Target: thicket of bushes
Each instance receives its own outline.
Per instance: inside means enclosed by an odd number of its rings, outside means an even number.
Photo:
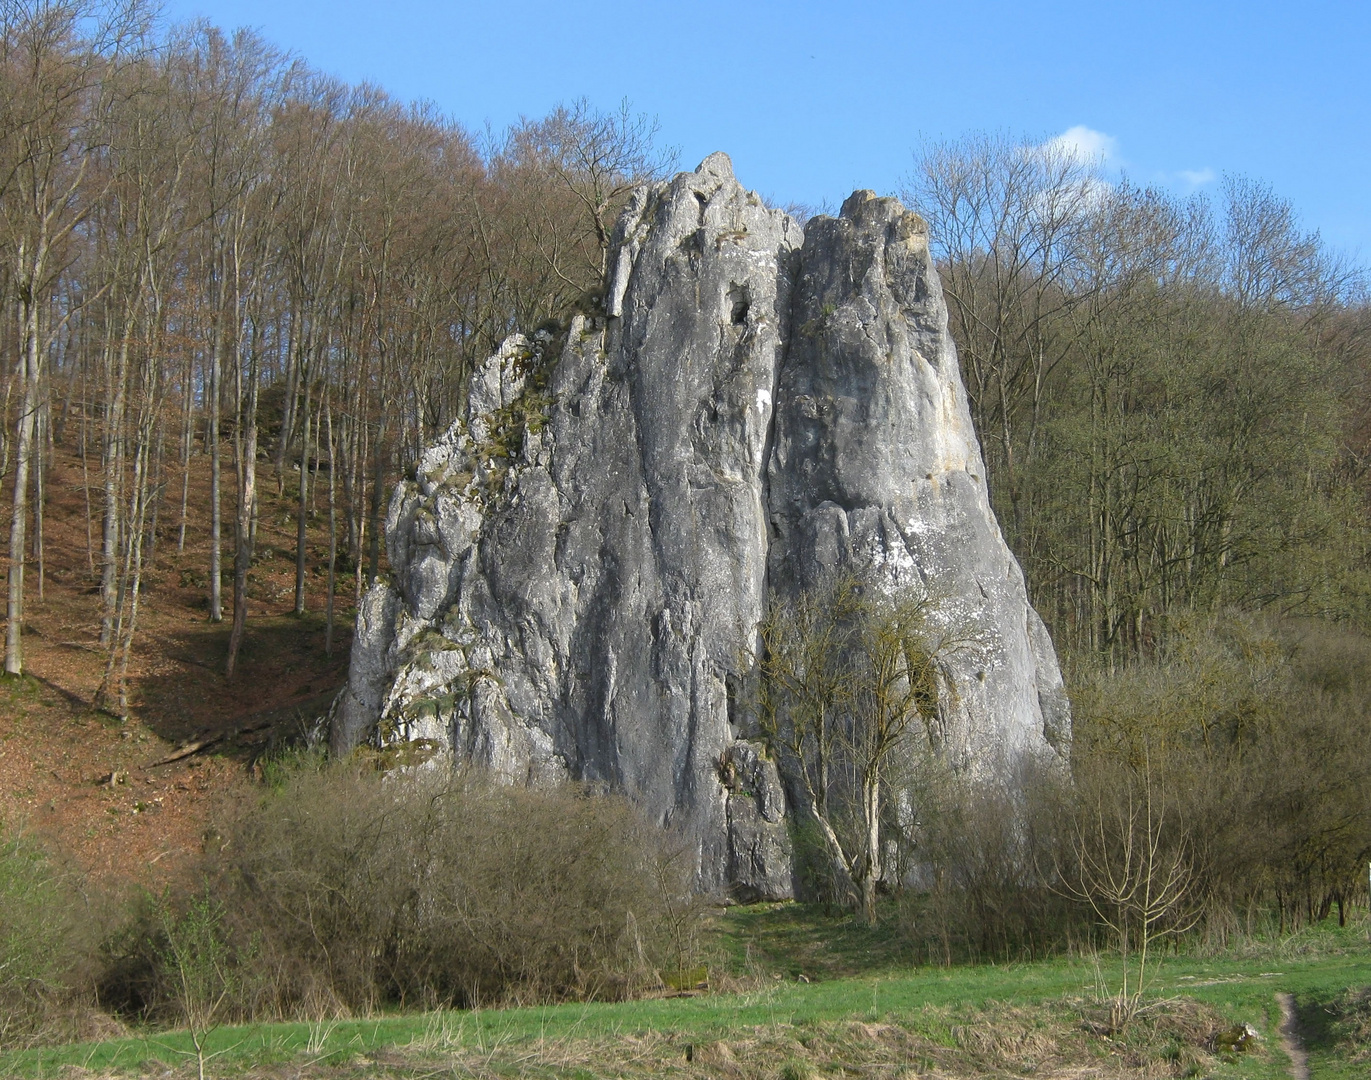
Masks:
[[[1154,885],[1169,872],[1184,878],[1184,890],[1151,927],[1159,936],[1182,927],[1201,946],[1221,947],[1256,933],[1289,931],[1330,917],[1345,921],[1350,903],[1367,903],[1365,869],[1371,854],[1371,639],[1327,624],[1228,615],[1178,622],[1157,655],[1111,672],[1101,667],[1074,673],[1075,736],[1069,771],[1044,762],[1022,761],[1018,775],[1002,786],[931,769],[918,781],[916,825],[896,831],[915,888],[904,894],[902,924],[918,955],[932,961],[1029,956],[1078,945],[1119,945],[1118,932],[1107,925],[1099,907],[1110,908],[1101,877],[1123,877],[1122,853],[1129,842],[1150,845]]]
[[[845,578],[774,611],[763,626],[758,715],[790,785],[800,877],[808,898],[861,910],[869,923],[876,919],[873,885],[906,894],[905,924],[919,954],[932,959],[1011,957],[1106,938],[1123,950],[1193,929],[1219,945],[1273,914],[1277,931],[1327,917],[1365,894],[1364,862],[1371,853],[1371,747],[1364,737],[1371,708],[1371,640],[1345,624],[1236,612],[1172,615],[1154,647],[1120,662],[1097,652],[1070,674],[1075,720],[1069,755],[959,762],[939,750],[941,693],[956,694],[943,667],[956,650],[982,648],[974,628],[961,627],[926,593],[879,603],[858,578]]]
[[[126,1019],[195,1026],[237,1020],[358,1014],[389,1006],[474,1005],[624,997],[692,961],[697,921],[685,878],[664,838],[622,800],[571,788],[543,791],[497,787],[444,769],[416,775],[388,774],[355,765],[297,767],[224,811],[194,891],[139,899],[103,941],[74,934],[74,921],[50,920],[60,884],[38,852],[21,839],[8,842],[0,856],[0,1010],[11,1018],[0,1038],[13,1043],[40,1030],[43,1010],[62,993],[84,997]]]
[[[1371,708],[1371,640],[1349,629],[1320,622],[1274,622],[1245,616],[1196,620],[1176,627],[1155,660],[1081,680],[1077,694],[1077,758],[1093,768],[1149,770],[1165,785],[1179,823],[1194,845],[1197,888],[1204,904],[1205,931],[1221,940],[1271,909],[1281,930],[1323,919],[1336,911],[1344,919],[1349,901],[1366,898],[1365,866],[1371,851],[1371,742],[1366,738]]]

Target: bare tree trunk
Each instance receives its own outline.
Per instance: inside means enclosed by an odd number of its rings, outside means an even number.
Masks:
[[[877,921],[876,902],[877,887],[882,873],[879,838],[880,782],[878,775],[863,782],[863,805],[865,841],[865,871],[861,883],[863,914],[868,925],[875,926]]]
[[[108,340],[105,349],[106,391],[109,396],[103,444],[104,490],[104,518],[102,544],[102,614],[100,645],[113,650],[116,643],[114,627],[117,614],[117,568],[121,529],[121,482],[123,477],[125,441],[124,425],[130,328],[127,324],[116,354]]]
[[[356,527],[356,549],[354,563],[354,605],[359,611],[364,588],[363,557],[367,538],[366,525],[366,516],[363,511],[367,498],[366,464],[367,460],[367,426],[362,418],[361,400],[359,394],[358,405],[352,417],[353,433],[355,490],[357,503],[354,512]]]
[[[209,622],[216,623],[222,621],[222,542],[220,414],[223,338],[222,283],[216,291],[216,309],[213,315],[215,322],[211,355],[209,433],[211,468],[210,575],[209,588]]]
[[[374,473],[370,500],[368,584],[375,584],[379,572],[381,500],[383,491],[384,470],[383,451],[385,429],[386,425],[383,421],[377,434],[374,450]]]
[[[114,713],[126,720],[129,712],[128,673],[139,612],[143,566],[143,544],[148,524],[148,506],[151,496],[150,458],[158,409],[157,378],[150,365],[144,372],[144,400],[136,432],[133,483],[127,523],[127,540],[119,589],[119,610],[115,625],[114,645],[110,650],[103,679],[96,695],[97,706],[108,709],[111,695],[115,704]]]
[[[88,461],[89,427],[89,390],[85,370],[86,365],[83,365],[82,381],[83,385],[82,395],[83,399],[80,434],[80,454],[82,470],[85,510],[86,542],[89,572],[93,575],[95,571],[95,563],[93,551],[93,522]]]
[[[38,598],[41,603],[45,598],[45,568],[43,535],[45,488],[45,468],[50,456],[48,452],[48,439],[50,432],[50,417],[48,403],[45,398],[38,406],[36,418],[37,429],[34,446],[35,461],[34,466],[34,523],[33,554],[37,569]]]
[[[287,306],[282,315],[288,320],[287,357],[287,387],[281,425],[274,457],[278,495],[284,494],[284,470],[290,443],[293,438],[300,368],[303,362],[304,347],[298,339],[301,332],[299,308],[299,304]]]
[[[297,538],[294,613],[298,616],[305,614],[305,586],[307,555],[307,512],[309,465],[309,445],[311,429],[310,407],[311,403],[309,361],[308,357],[301,360],[302,378],[304,384],[298,497],[297,510]]]
[[[8,476],[11,459],[12,443],[10,436],[11,408],[16,378],[10,378],[5,380],[5,391],[3,407],[3,427],[0,427],[0,477]],[[17,373],[22,384],[22,354],[23,345],[21,340],[19,344],[18,354],[21,359]],[[16,321],[23,322],[22,317]]]
[[[192,389],[194,366],[193,352],[187,356],[182,385],[182,485],[180,507],[180,520],[178,532],[177,551],[184,552],[188,515],[189,470],[193,438],[193,394]]]
[[[836,833],[826,815],[818,811],[815,805],[811,802],[810,813],[819,829],[829,856],[830,868],[838,884],[846,894],[845,902],[850,902],[858,896],[859,890],[858,885],[853,876],[849,860]]]
[[[330,468],[328,487],[329,543],[326,612],[326,628],[325,651],[327,657],[331,657],[333,652],[337,548],[337,527],[335,474],[336,470],[336,447],[330,402],[325,398],[325,415]]]
[[[240,417],[234,442],[242,447],[238,455],[240,476],[235,522],[235,544],[233,618],[225,676],[232,678],[245,633],[247,610],[246,582],[251,563],[255,538],[256,486],[256,464],[258,433],[257,414],[260,378],[257,343],[254,339],[251,347],[248,377],[246,413]],[[242,371],[241,357],[236,369]],[[243,394],[237,395],[241,403]]]
[[[154,459],[150,497],[151,501],[151,513],[147,536],[147,552],[145,560],[147,566],[155,567],[157,536],[162,498],[164,491],[166,425],[164,416],[159,408],[154,439]]]
[[[355,476],[355,454],[353,450],[354,426],[350,422],[345,409],[340,421],[339,444],[345,464],[342,474],[342,498],[344,506],[344,533],[346,537],[346,554],[355,567],[360,560],[359,545],[357,539],[357,506]]]
[[[27,521],[29,477],[34,438],[40,362],[38,308],[35,298],[29,295],[23,303],[23,343],[21,412],[17,423],[15,469],[8,583],[5,670],[7,675],[17,676],[23,673],[22,632],[26,527]]]

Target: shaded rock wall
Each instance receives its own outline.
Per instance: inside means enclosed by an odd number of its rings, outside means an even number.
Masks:
[[[899,585],[917,578],[936,587],[992,644],[957,671],[955,702],[940,719],[954,753],[974,765],[1011,749],[1037,750],[1068,736],[1069,720],[1055,656],[989,508],[984,475],[922,221],[892,200],[856,192],[839,216],[799,224],[741,188],[724,154],[713,154],[693,173],[636,191],[619,224],[603,315],[575,317],[564,340],[510,338],[473,378],[468,414],[423,454],[414,478],[396,489],[386,524],[392,579],[367,593],[359,618],[347,688],[336,705],[330,741],[340,753],[365,740],[427,739],[514,782],[547,783],[568,775],[624,789],[695,844],[701,885],[753,896],[789,896],[792,874],[783,788],[765,748],[753,741],[731,697],[751,668],[750,652],[770,595],[791,593],[849,566]]]

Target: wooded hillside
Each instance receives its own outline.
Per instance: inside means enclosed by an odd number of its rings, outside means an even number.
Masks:
[[[381,535],[389,496],[428,443],[460,414],[473,370],[512,331],[561,333],[574,313],[599,314],[611,231],[632,186],[671,170],[651,119],[578,102],[481,138],[434,111],[326,77],[249,33],[160,25],[141,0],[0,0],[0,523],[8,523],[5,673],[0,679],[0,927],[0,1039],[0,1046],[90,1035],[92,1023],[188,1024],[203,1073],[202,1034],[223,1020],[298,1017],[331,1023],[348,1012],[694,992],[702,922],[691,847],[585,790],[493,789],[461,770],[397,789],[384,774],[432,752],[422,741],[337,755],[305,750],[345,675],[353,605],[386,568]],[[992,781],[945,755],[932,733],[951,655],[986,643],[956,625],[930,632],[937,590],[899,605],[859,599],[864,582],[808,590],[758,624],[755,702],[765,724],[748,757],[700,754],[701,777],[751,802],[764,755],[798,760],[810,805],[776,821],[823,942],[844,904],[897,925],[900,962],[1001,961],[1113,947],[1124,976],[1102,1036],[1141,1016],[1148,949],[1248,947],[1273,934],[1284,967],[1292,928],[1361,917],[1371,856],[1371,574],[1368,565],[1371,315],[1365,274],[1300,225],[1296,209],[1260,182],[1236,177],[1191,198],[1123,181],[1058,144],[972,136],[916,150],[904,201],[927,219],[996,514],[1061,656],[1072,708],[1071,739]],[[485,448],[500,475],[521,444],[523,413]],[[752,296],[744,294],[728,325],[743,335]],[[657,354],[673,387],[676,339]],[[701,249],[676,234],[669,258]],[[131,880],[154,891],[126,902]],[[607,561],[601,532],[587,557]]]
[[[1371,324],[1363,274],[1301,228],[1294,208],[1259,181],[1226,177],[1212,198],[1106,181],[1101,166],[1050,144],[1036,146],[995,136],[924,148],[906,196],[928,219],[939,252],[944,288],[998,516],[1060,651],[1121,661],[1154,650],[1172,613],[1236,608],[1360,621],[1367,615],[1366,453]]]
[[[207,24],[161,31],[144,5],[77,2],[5,4],[0,49],[0,284],[9,316],[0,325],[0,348],[6,357],[0,472],[13,492],[6,671],[21,672],[23,601],[42,589],[45,486],[57,443],[78,451],[92,524],[89,564],[101,583],[101,641],[109,660],[98,703],[123,713],[142,582],[159,542],[183,548],[188,529],[209,532],[208,611],[211,622],[231,614],[230,675],[243,639],[262,463],[278,491],[294,487],[298,503],[295,610],[306,610],[307,518],[328,515],[330,568],[365,566],[356,590],[379,571],[381,521],[390,486],[423,444],[452,420],[471,366],[516,327],[529,329],[580,300],[600,278],[617,203],[630,185],[660,170],[651,124],[626,110],[605,115],[575,104],[478,144],[460,126],[421,107],[402,107],[373,86],[342,86],[243,31],[229,38]],[[209,520],[193,519],[186,500],[190,458],[211,459]]]

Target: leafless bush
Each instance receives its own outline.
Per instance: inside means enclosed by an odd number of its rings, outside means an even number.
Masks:
[[[1071,866],[1060,876],[1060,889],[1088,906],[1116,944],[1122,964],[1121,983],[1111,1005],[1111,1029],[1118,1030],[1132,1020],[1141,1007],[1157,946],[1192,929],[1201,915],[1193,897],[1195,882],[1193,844],[1189,831],[1178,825],[1163,781],[1154,776],[1148,761],[1142,770],[1105,770],[1080,783],[1070,832]]]
[[[902,901],[902,931],[917,953],[937,962],[949,964],[961,960],[1003,960],[1043,955],[1057,950],[1090,933],[1078,908],[1055,889],[1062,851],[1066,848],[1071,809],[1071,790],[1062,764],[1025,757],[1000,780],[944,772],[926,782],[908,857],[914,888],[907,890]]]
[[[354,765],[301,770],[272,792],[229,814],[220,829],[223,845],[208,870],[218,927],[197,929],[203,944],[217,934],[228,950],[216,961],[224,975],[208,974],[224,1017],[314,1016],[372,1011],[384,1005],[423,1006],[623,997],[656,980],[656,970],[681,963],[675,953],[694,938],[682,879],[662,838],[623,800],[572,789],[541,791],[493,786],[473,776],[384,774]],[[185,983],[165,928],[126,1007],[169,1019],[186,1010],[176,988]]]

